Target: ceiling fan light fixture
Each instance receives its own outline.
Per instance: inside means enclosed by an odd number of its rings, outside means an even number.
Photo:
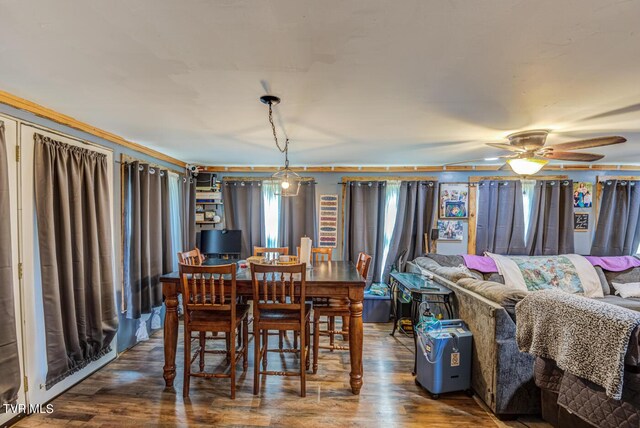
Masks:
[[[526,176],[535,174],[541,170],[549,161],[545,159],[527,158],[515,158],[507,160],[507,162],[515,173]]]

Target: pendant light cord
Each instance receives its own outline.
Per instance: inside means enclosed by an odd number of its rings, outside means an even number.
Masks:
[[[285,153],[286,158],[286,162],[288,165],[288,149],[289,141],[288,137],[285,141],[285,145],[284,148],[281,148],[277,135],[275,125],[273,119],[272,104],[270,101],[268,104],[269,111],[268,116],[272,131],[275,143],[278,149],[281,153]]]

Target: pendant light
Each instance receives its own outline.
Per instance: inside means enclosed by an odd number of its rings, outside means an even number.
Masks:
[[[533,158],[521,157],[523,158],[515,158],[507,160],[507,162],[515,173],[526,176],[533,175],[540,171],[549,161],[545,159]]]
[[[260,101],[268,106],[268,119],[272,129],[274,141],[278,150],[285,155],[285,161],[284,168],[280,169],[272,175],[268,181],[276,185],[279,191],[275,194],[286,197],[297,196],[299,192],[300,186],[303,178],[289,167],[288,151],[289,145],[289,138],[285,139],[284,147],[281,146],[277,136],[276,129],[274,124],[272,106],[280,103],[280,98],[272,95],[265,95],[260,97]]]

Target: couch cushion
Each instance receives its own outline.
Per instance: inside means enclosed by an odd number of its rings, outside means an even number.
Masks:
[[[456,255],[446,255],[431,253],[425,255],[436,262],[441,266],[450,267],[456,267],[464,264],[464,260],[462,256]]]
[[[496,282],[463,278],[458,281],[457,284],[488,299],[501,305],[511,315],[515,314],[515,305],[526,296],[528,292],[520,289]]]
[[[597,300],[622,307],[632,310],[640,312],[640,298],[623,298],[619,296],[612,295],[608,295],[601,299],[595,299]]]
[[[633,268],[618,272],[608,271],[604,271],[604,274],[609,284],[613,282],[621,283],[625,283],[640,282],[640,268],[636,267],[637,268]],[[614,294],[615,290],[611,289],[610,294]]]
[[[485,274],[483,275],[483,279],[487,281],[490,281],[499,283],[504,284],[504,277],[498,273],[494,272],[495,273]]]
[[[433,273],[453,282],[456,282],[461,279],[465,278],[469,278],[473,279],[478,280],[482,279],[482,276],[469,270],[466,266],[462,265],[455,267],[442,267],[442,266],[432,270]]]
[[[606,296],[612,294],[611,289],[611,287],[603,269],[599,266],[594,266],[594,268],[597,274],[601,284],[603,291],[604,296]]]

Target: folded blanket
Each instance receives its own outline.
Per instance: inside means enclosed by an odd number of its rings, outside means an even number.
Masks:
[[[483,273],[495,273],[499,271],[494,261],[490,257],[466,254],[461,256],[462,257],[467,268],[471,269],[476,270]]]
[[[601,257],[597,256],[584,256],[593,266],[600,266],[602,269],[613,272],[619,272],[636,267],[640,267],[640,259],[632,256]]]
[[[588,380],[604,388],[608,397],[619,400],[622,395],[624,368],[624,360],[632,331],[640,325],[640,313],[598,301],[554,290],[543,290],[533,293],[529,293],[516,307],[517,330],[516,337],[520,351],[529,353],[539,357],[553,359],[560,368],[574,375]]]
[[[604,296],[599,277],[594,267],[582,256],[574,254],[569,254],[553,256],[503,256],[491,253],[485,253],[496,262],[499,272],[504,278],[505,284],[531,291],[536,291],[546,289],[557,289],[574,294],[582,294],[586,297],[595,298],[600,298]]]

